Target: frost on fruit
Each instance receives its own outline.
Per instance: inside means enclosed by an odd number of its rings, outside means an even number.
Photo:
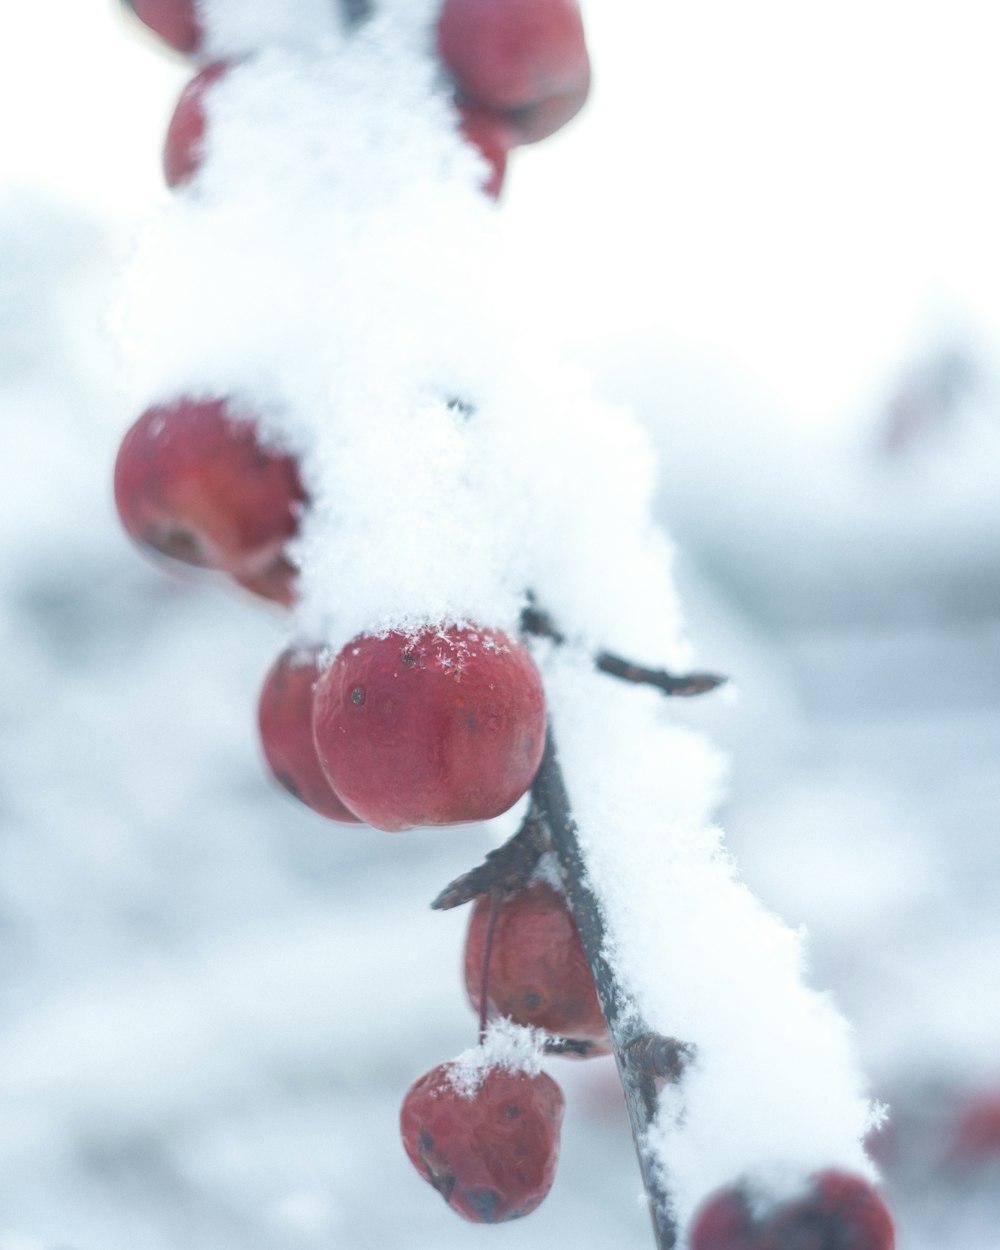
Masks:
[[[529,1214],[541,1203],[551,1187],[558,1159],[564,1100],[559,1086],[538,1067],[533,1041],[521,1042],[498,1033],[488,1038],[475,1059],[468,1052],[457,1061],[433,1068],[413,1084],[403,1100],[400,1122],[404,1147],[415,1168],[458,1214],[475,1223],[500,1223]]]
[[[415,825],[445,825],[492,818],[509,809],[530,787],[544,750],[546,716],[541,677],[525,645],[494,631],[439,625],[413,634],[393,632],[345,647],[316,683],[313,729],[319,759],[332,787],[351,810],[374,827],[395,832]]]

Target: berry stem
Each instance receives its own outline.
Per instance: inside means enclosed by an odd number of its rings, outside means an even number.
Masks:
[[[550,729],[542,762],[532,788],[532,809],[546,826],[565,892],[592,973],[613,1045],[641,1171],[649,1204],[657,1250],[672,1250],[678,1243],[678,1231],[664,1185],[646,1145],[646,1136],[657,1111],[656,1076],[676,1080],[692,1048],[663,1038],[658,1046],[649,1047],[650,1030],[628,1005],[625,991],[605,955],[606,930],[600,906],[590,884],[552,734]],[[635,1061],[634,1055],[645,1055],[650,1050],[673,1058],[654,1065]]]
[[[488,1021],[488,994],[489,972],[493,943],[502,897],[501,891],[495,887],[490,893],[490,907],[485,934],[479,986],[479,1043],[484,1043]]]

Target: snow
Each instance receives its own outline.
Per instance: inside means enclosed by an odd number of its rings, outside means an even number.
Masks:
[[[217,5],[216,48],[241,53],[264,20],[285,46],[234,73],[220,96],[214,167],[184,199],[167,204],[130,269],[128,313],[117,317],[129,373],[123,392],[98,317],[120,288],[131,225],[94,206],[149,207],[154,191],[155,139],[183,71],[116,34],[95,6],[63,6],[77,65],[53,43],[45,63],[63,93],[33,83],[40,138],[12,134],[2,200],[4,495],[0,627],[0,1247],[265,1249],[329,1242],[443,1248],[468,1241],[402,1160],[396,1127],[400,1091],[475,1035],[459,983],[462,918],[425,912],[426,901],[512,829],[415,832],[388,848],[364,830],[334,830],[270,793],[253,739],[253,700],[289,626],[277,615],[144,565],[116,531],[108,482],[117,437],[149,399],[178,389],[243,392],[276,436],[302,448],[317,484],[335,496],[300,548],[312,585],[300,626],[335,642],[396,612],[515,619],[527,584],[575,643],[541,655],[566,772],[637,1002],[663,1028],[699,1046],[682,1099],[663,1099],[672,1180],[682,1204],[755,1162],[780,1189],[793,1169],[852,1160],[867,1110],[852,1050],[856,1045],[878,1096],[894,1107],[882,1156],[903,1245],[994,1250],[999,1217],[993,1192],[888,1154],[893,1127],[944,1137],[949,1116],[979,1089],[997,1088],[995,211],[975,127],[993,114],[991,76],[956,74],[919,112],[896,199],[875,156],[889,128],[864,124],[895,44],[894,5],[866,9],[867,48],[852,38],[849,9],[836,33],[840,67],[820,74],[816,90],[854,74],[849,110],[879,222],[906,222],[887,247],[813,246],[847,204],[847,145],[788,156],[782,125],[760,187],[792,174],[797,196],[741,199],[749,219],[731,229],[732,147],[744,146],[745,186],[795,68],[760,58],[791,12],[777,2],[731,31],[709,82],[694,82],[710,27],[733,6],[670,17],[593,3],[594,48],[607,47],[591,121],[516,157],[508,203],[498,213],[475,197],[476,167],[442,128],[448,108],[423,104],[428,64],[406,59],[420,14],[391,47],[390,22],[370,33],[365,65],[398,74],[408,102],[395,182],[363,192],[405,210],[421,248],[390,214],[354,217],[332,142],[328,165],[300,166],[267,128],[303,109],[313,146],[359,79],[326,12],[302,2],[244,18]],[[550,1066],[569,1092],[565,1144],[556,1190],[539,1212],[503,1233],[512,1244],[648,1245],[637,1180],[607,1063]],[[984,380],[950,425],[930,433],[903,462],[875,457],[877,412],[908,346],[940,337],[929,319],[924,288],[939,270],[960,290],[959,316],[929,317],[972,345]],[[580,665],[579,650],[600,644],[652,663],[693,659],[666,572],[667,544],[646,527],[652,495],[681,541],[677,569],[699,663],[737,674],[742,699],[671,706]],[[961,5],[935,48],[930,21],[910,14],[905,46],[913,51],[897,120],[951,56],[971,12]],[[461,516],[436,505],[431,475],[412,475],[413,431],[432,451]],[[241,161],[240,107],[257,107],[260,166]],[[647,168],[621,136],[632,126],[670,148]],[[925,229],[950,198],[968,208],[962,227],[943,238]],[[482,534],[513,474],[526,480],[494,532]],[[297,207],[293,227],[275,233],[274,186]],[[667,124],[717,102],[709,132]],[[719,803],[728,845],[764,907],[735,876],[715,825]],[[745,119],[733,127],[722,86],[739,83]],[[661,166],[678,169],[670,200],[651,192]],[[733,747],[732,781],[701,730]],[[387,508],[395,543],[361,529]],[[666,97],[657,117],[640,110],[651,80]],[[799,252],[779,253],[780,233],[798,220]],[[813,986],[833,988],[854,1038]],[[805,131],[812,107],[804,75],[795,78]],[[553,366],[555,339],[587,364]],[[618,46],[640,15],[651,36]],[[327,526],[343,524],[344,550],[330,551]],[[766,111],[750,79],[774,83]],[[461,423],[451,391],[477,405]]]
[[[472,1098],[489,1072],[495,1068],[534,1076],[541,1072],[544,1053],[545,1034],[541,1031],[517,1025],[504,1017],[489,1023],[481,1041],[464,1051],[447,1065],[447,1080],[462,1097]]]

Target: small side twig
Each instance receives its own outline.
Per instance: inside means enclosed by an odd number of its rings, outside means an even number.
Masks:
[[[672,697],[691,697],[706,693],[726,683],[728,679],[724,676],[708,672],[698,672],[676,675],[664,669],[653,669],[627,660],[608,651],[601,651],[594,658],[595,666],[605,673],[633,683],[651,685]],[[556,626],[550,615],[532,603],[522,611],[521,630],[536,637],[550,638],[556,645],[565,645],[568,639]]]
[[[483,863],[455,879],[441,891],[431,904],[432,909],[447,910],[465,904],[482,895],[493,892],[503,895],[513,893],[528,883],[542,855],[548,848],[546,830],[537,812],[532,806],[516,833],[505,843],[488,853]]]

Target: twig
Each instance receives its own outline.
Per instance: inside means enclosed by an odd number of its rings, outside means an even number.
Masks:
[[[528,883],[542,855],[548,848],[548,839],[544,824],[534,809],[529,811],[518,831],[505,843],[488,853],[484,863],[457,878],[444,888],[431,904],[433,909],[446,910],[465,904],[486,893],[510,894]]]
[[[724,684],[728,679],[724,676],[707,672],[698,672],[676,675],[664,669],[652,669],[627,660],[608,651],[601,651],[594,658],[595,667],[608,674],[633,683],[652,685],[671,697],[691,697],[706,693]],[[565,645],[568,639],[557,627],[549,614],[531,604],[522,611],[521,627],[524,632],[537,637],[548,637],[557,645]]]

